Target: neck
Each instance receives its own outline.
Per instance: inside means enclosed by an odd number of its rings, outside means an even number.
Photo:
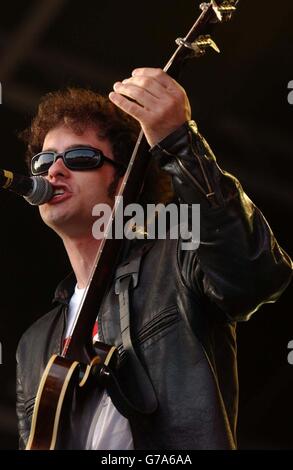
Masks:
[[[79,288],[83,288],[87,285],[98,250],[101,240],[97,240],[92,237],[88,237],[82,238],[80,237],[76,239],[68,238],[63,238],[63,242],[68,255],[69,259],[77,280],[77,284]]]

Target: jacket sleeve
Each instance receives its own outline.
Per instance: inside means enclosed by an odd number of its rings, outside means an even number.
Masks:
[[[20,366],[18,358],[18,351],[16,357],[17,361],[16,384],[16,410],[18,423],[19,439],[19,449],[21,450],[25,449],[27,441],[29,436],[30,430],[30,424],[26,413],[24,396],[21,378],[20,370]]]
[[[213,154],[206,141],[200,134],[194,120],[186,123],[150,150],[158,161],[161,168],[172,175],[173,186],[180,203],[190,204],[200,204],[200,243],[198,249],[191,252],[180,250],[180,262],[184,277],[189,286],[200,291],[225,312],[229,320],[245,320],[264,303],[276,301],[289,283],[292,276],[292,262],[288,255],[280,248],[264,216],[244,192],[240,183],[234,176],[220,169]]]

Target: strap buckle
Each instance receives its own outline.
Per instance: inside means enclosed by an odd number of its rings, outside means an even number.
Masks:
[[[119,295],[121,291],[121,281],[127,277],[131,276],[131,282],[128,287],[134,289],[138,284],[139,271],[140,267],[141,257],[138,258],[125,263],[116,270],[115,277],[115,294]]]

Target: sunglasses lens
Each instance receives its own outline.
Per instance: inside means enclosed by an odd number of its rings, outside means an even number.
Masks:
[[[31,171],[33,175],[39,175],[48,172],[49,167],[50,167],[54,160],[54,154],[52,153],[45,153],[45,152],[35,156],[32,160],[31,165]]]
[[[99,150],[95,150],[90,148],[79,148],[66,151],[63,155],[64,162],[67,168],[74,170],[84,170],[96,168],[101,164],[102,158],[102,154]],[[53,163],[55,159],[55,153],[51,152],[44,152],[39,154],[32,158],[31,165],[31,173],[34,175],[39,175],[47,173],[50,167]],[[63,154],[59,154],[61,156]],[[57,158],[59,158],[58,154]]]
[[[75,149],[67,151],[65,155],[66,166],[71,169],[89,169],[94,168],[98,166],[101,160],[99,156],[96,151],[89,149],[84,149]]]

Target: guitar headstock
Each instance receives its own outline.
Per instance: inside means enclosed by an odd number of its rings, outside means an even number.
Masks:
[[[196,57],[200,57],[204,55],[208,49],[212,49],[217,52],[221,52],[220,51],[216,43],[211,36],[210,32],[215,24],[230,21],[236,10],[236,7],[239,0],[225,0],[219,1],[212,0],[200,4],[200,9],[202,12],[190,30],[184,38],[177,38],[175,42],[179,46],[163,70],[174,76],[178,70],[181,63],[186,59]]]
[[[220,2],[218,1],[211,1],[212,7],[217,17],[218,21],[223,22],[230,21],[233,15],[236,10],[236,6],[239,0],[224,0]],[[205,7],[205,5],[209,6],[209,3],[202,3],[200,7],[203,11]]]

